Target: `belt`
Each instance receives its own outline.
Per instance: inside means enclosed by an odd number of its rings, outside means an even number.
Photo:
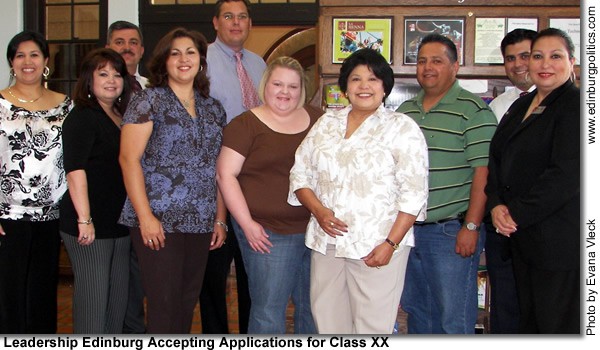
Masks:
[[[422,226],[427,225],[436,224],[440,224],[455,220],[461,220],[464,218],[460,216],[455,216],[457,217],[451,217],[443,219],[433,222],[415,222],[414,225]]]

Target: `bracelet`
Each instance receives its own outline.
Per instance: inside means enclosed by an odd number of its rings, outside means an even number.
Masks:
[[[395,243],[389,239],[387,238],[386,237],[385,242],[391,245],[394,250],[397,250],[399,248],[399,244]]]
[[[91,216],[88,220],[82,221],[77,221],[77,224],[88,225],[90,225],[92,223],[92,219]]]
[[[222,221],[218,220],[217,221],[216,219],[215,224],[222,226],[225,230],[227,233],[228,231],[228,227],[226,223]]]

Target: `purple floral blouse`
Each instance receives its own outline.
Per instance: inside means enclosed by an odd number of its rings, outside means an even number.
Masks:
[[[216,161],[222,142],[222,130],[226,123],[226,117],[224,109],[219,101],[210,97],[204,98],[196,90],[195,97],[196,118],[191,117],[169,87],[147,88],[135,95],[130,103],[123,119],[123,124],[137,124],[153,121],[153,129],[141,161],[145,182],[146,190],[152,211],[161,222],[166,233],[212,233],[216,211]],[[131,228],[140,225],[130,200],[126,200],[119,222]]]

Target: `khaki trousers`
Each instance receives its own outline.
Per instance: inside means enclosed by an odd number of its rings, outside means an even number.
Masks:
[[[320,334],[391,334],[397,317],[399,304],[404,282],[406,267],[411,247],[402,246],[393,256],[389,264],[379,269],[367,266],[362,260],[335,257],[335,245],[328,245],[326,255],[313,251],[311,258],[311,308],[317,329]]]

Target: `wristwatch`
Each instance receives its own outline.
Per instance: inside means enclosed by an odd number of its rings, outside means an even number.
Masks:
[[[386,238],[385,242],[392,246],[392,247],[394,250],[398,250],[399,247],[399,243],[395,243],[388,238]]]
[[[479,228],[476,224],[472,222],[467,222],[465,226],[468,230],[473,231],[478,231],[479,229]]]

